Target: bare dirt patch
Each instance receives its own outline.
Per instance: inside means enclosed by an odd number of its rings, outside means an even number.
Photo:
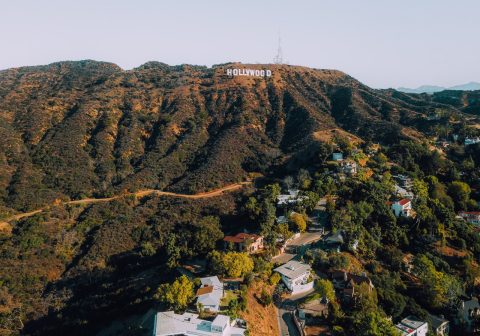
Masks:
[[[278,326],[277,313],[275,306],[272,304],[266,307],[265,307],[259,303],[256,297],[260,296],[263,287],[270,293],[273,292],[274,287],[265,285],[261,282],[254,282],[249,286],[247,294],[247,310],[240,315],[247,322],[249,331],[251,336],[275,336],[279,335],[279,330]]]

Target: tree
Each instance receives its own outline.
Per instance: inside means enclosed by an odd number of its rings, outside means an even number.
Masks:
[[[194,283],[187,278],[187,277],[183,275],[177,279],[171,284],[166,283],[160,285],[157,291],[156,296],[161,302],[166,303],[173,307],[176,310],[183,310],[191,303],[195,296],[194,293]]]
[[[244,276],[248,273],[252,272],[254,268],[254,263],[250,256],[246,253],[232,252],[227,252],[223,257],[223,265],[226,275],[230,277],[235,278]]]
[[[448,192],[454,201],[457,209],[464,210],[467,208],[467,203],[469,199],[471,191],[471,189],[469,185],[463,182],[457,181],[453,181],[455,182],[452,182],[448,189]]]
[[[269,283],[272,285],[277,285],[281,279],[281,277],[279,273],[275,272],[270,276]]]
[[[367,283],[362,283],[359,285],[355,285],[354,289],[355,289],[356,306],[363,311],[376,311],[378,302],[376,291],[370,287]]]
[[[223,233],[220,226],[220,221],[218,217],[210,216],[202,218],[199,222],[195,224],[194,243],[194,248],[198,254],[205,254],[211,251],[215,248],[217,241],[223,238]]]
[[[427,301],[433,308],[445,308],[450,304],[454,303],[462,291],[459,281],[454,277],[441,271],[437,271],[432,261],[426,255],[417,255],[413,261],[415,275],[418,276],[422,283]]]
[[[224,254],[218,251],[214,250],[208,254],[209,267],[212,273],[217,274],[224,274],[225,270],[223,262]]]
[[[141,246],[141,255],[144,256],[153,256],[156,252],[156,250],[154,246],[149,242],[143,242]]]
[[[283,224],[279,224],[276,229],[276,232],[282,236],[285,240],[288,239],[293,236],[293,232],[290,231],[288,223],[281,223]]]
[[[400,334],[390,320],[380,314],[380,312],[374,309],[373,311],[357,313],[354,318],[354,335],[359,336],[399,336]]]
[[[300,232],[305,232],[307,227],[305,216],[299,213],[293,213],[289,218],[293,226]]]
[[[309,189],[312,181],[310,175],[308,171],[304,169],[300,169],[297,176],[298,183],[300,188],[304,190],[305,190]]]
[[[303,195],[307,197],[302,201],[302,206],[304,206],[305,207],[307,211],[313,211],[313,210],[320,199],[320,197],[317,193],[310,191],[306,191]]]
[[[332,282],[328,280],[324,279],[321,279],[317,281],[316,286],[317,291],[320,296],[326,298],[331,302],[335,301],[335,291]]]

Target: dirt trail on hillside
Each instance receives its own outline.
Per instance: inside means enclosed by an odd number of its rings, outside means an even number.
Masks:
[[[206,192],[194,194],[184,194],[169,192],[153,189],[149,189],[115,196],[107,198],[91,198],[62,202],[59,204],[66,205],[79,205],[97,203],[108,202],[127,196],[135,196],[141,198],[153,194],[159,196],[177,197],[180,198],[196,199],[209,198],[218,196],[226,192],[236,191],[244,186],[253,183],[251,182],[242,182],[238,183],[232,184]],[[49,207],[48,206],[43,208],[28,212],[14,215],[1,221],[7,223],[29,217],[42,212]]]

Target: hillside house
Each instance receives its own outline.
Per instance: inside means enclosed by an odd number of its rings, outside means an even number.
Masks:
[[[237,251],[241,252],[254,253],[258,252],[263,249],[264,245],[263,238],[264,237],[259,235],[246,233],[239,233],[234,236],[225,236],[223,240],[226,250],[231,246]]]
[[[332,154],[332,160],[335,161],[342,161],[343,159],[343,153],[339,152],[336,152]]]
[[[294,294],[305,292],[313,288],[314,283],[313,280],[309,281],[311,270],[310,265],[297,261],[291,260],[283,265],[273,270],[280,274],[283,282],[290,291]]]
[[[155,316],[153,334],[153,336],[176,336],[180,335],[189,336],[244,336],[246,329],[239,319],[231,322],[229,317],[224,315],[217,315],[213,321],[201,320],[198,315],[190,313],[177,314],[171,310],[166,312],[158,312]]]
[[[475,225],[480,226],[480,211],[468,212],[463,212],[465,211],[461,212],[460,211],[459,215],[462,219],[471,224]]]
[[[442,317],[437,316],[430,314],[429,313],[428,317],[430,324],[432,330],[435,335],[440,336],[448,336],[450,330],[449,321]]]
[[[327,250],[333,251],[340,252],[341,248],[344,243],[344,239],[342,234],[339,230],[338,232],[331,234],[323,240],[324,243]]]
[[[368,285],[369,291],[373,291],[374,286],[370,279],[366,274],[359,275],[353,274],[342,270],[339,270],[331,272],[331,277],[334,287],[338,292],[344,300],[349,300],[354,299],[355,295],[355,287],[365,283]]]
[[[411,190],[413,183],[412,179],[407,176],[399,174],[400,175],[395,175],[391,177],[396,181],[399,186],[408,190]]]
[[[480,305],[479,301],[477,297],[472,298],[467,300],[461,300],[457,315],[457,322],[460,324],[465,325],[465,329],[468,331],[472,330],[474,320],[480,318]]]
[[[352,176],[352,175],[356,175],[358,171],[358,166],[356,162],[351,160],[346,160],[341,162],[341,170],[344,174]]]
[[[413,192],[409,191],[406,189],[398,185],[396,185],[394,186],[395,190],[395,192],[394,190],[396,196],[402,198],[406,198],[411,200],[415,197],[414,196]]]
[[[197,307],[202,308],[206,311],[213,312],[218,312],[220,309],[220,302],[224,294],[223,284],[216,275],[211,277],[201,278],[201,287],[198,289],[196,294],[197,298]]]
[[[298,203],[306,199],[308,197],[304,196],[300,196],[299,194],[299,190],[293,189],[289,189],[287,194],[280,194],[277,199],[277,206],[293,205]]]
[[[396,201],[391,204],[391,208],[396,217],[410,217],[413,215],[412,204],[410,199],[404,198],[403,199]]]
[[[428,323],[420,320],[412,316],[408,316],[395,325],[396,329],[397,329],[401,336],[426,336],[428,332]]]
[[[475,144],[480,143],[480,137],[466,137],[464,141],[464,145],[466,146]]]

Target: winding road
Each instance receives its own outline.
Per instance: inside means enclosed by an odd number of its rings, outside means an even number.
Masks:
[[[215,197],[227,192],[232,192],[252,183],[251,181],[247,181],[228,185],[220,188],[205,192],[194,194],[185,194],[169,192],[153,189],[148,189],[130,193],[128,193],[106,198],[89,198],[78,200],[68,201],[59,203],[62,205],[79,205],[97,203],[108,202],[127,196],[135,196],[141,198],[150,195],[164,196],[191,199],[198,199]],[[42,212],[48,208],[48,206],[42,208],[24,213],[17,214],[1,220],[1,222],[7,223],[29,217]]]

